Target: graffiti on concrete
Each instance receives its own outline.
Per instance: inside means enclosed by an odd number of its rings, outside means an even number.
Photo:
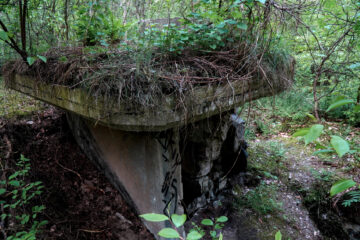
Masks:
[[[181,166],[181,159],[178,148],[178,143],[175,138],[174,131],[167,131],[164,138],[157,138],[157,142],[158,141],[162,148],[162,159],[168,166],[166,171],[164,180],[161,191],[163,195],[163,199],[162,200],[165,205],[163,209],[163,213],[168,216],[169,212],[174,213],[177,211],[178,199],[178,183],[180,182],[177,178],[177,173],[180,169],[179,166]]]

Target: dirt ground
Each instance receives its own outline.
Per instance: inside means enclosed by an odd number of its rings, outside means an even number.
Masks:
[[[1,169],[7,175],[13,171],[12,167],[22,154],[31,160],[31,181],[43,181],[45,188],[40,200],[46,209],[41,217],[49,222],[44,229],[38,239],[94,239],[98,240],[105,239],[154,239],[136,215],[129,208],[117,191],[86,157],[77,145],[71,134],[63,112],[52,107],[48,107],[43,111],[15,120],[0,119],[1,162],[7,161],[8,169]]]

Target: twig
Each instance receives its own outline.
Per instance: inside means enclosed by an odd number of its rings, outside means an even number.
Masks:
[[[91,233],[100,233],[105,231],[105,229],[103,230],[94,230],[82,229],[78,229],[78,231],[81,231]]]
[[[3,138],[6,143],[8,150],[5,156],[5,159],[8,159],[9,158],[12,151],[12,146],[10,141],[7,136],[8,135],[4,135],[4,136]]]

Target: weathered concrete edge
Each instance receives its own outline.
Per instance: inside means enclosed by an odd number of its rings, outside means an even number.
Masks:
[[[111,180],[111,183],[113,183],[129,206],[131,207],[133,211],[137,213],[139,212],[131,198],[128,194],[125,188],[116,176],[116,174],[105,164],[105,160],[102,157],[101,150],[97,146],[96,142],[87,126],[87,123],[80,117],[76,114],[68,112],[66,115],[70,129],[71,129],[74,137],[77,142],[87,156],[96,166],[100,171],[105,173],[106,177]],[[85,151],[86,148],[89,151]]]
[[[249,80],[237,83],[217,86],[206,86],[194,88],[189,94],[185,96],[184,108],[176,109],[174,97],[169,96],[162,100],[159,100],[159,106],[154,109],[141,112],[127,112],[123,110],[125,106],[111,102],[109,99],[101,98],[96,99],[81,89],[71,89],[68,87],[60,85],[51,85],[38,81],[32,77],[15,74],[7,80],[7,86],[10,88],[51,104],[80,115],[92,121],[96,124],[99,124],[116,129],[128,131],[163,131],[178,126],[182,126],[186,124],[204,119],[239,106],[249,101],[259,98],[276,94],[287,88],[284,84],[274,87],[268,85],[264,82],[260,81]],[[112,107],[104,107],[108,105]]]

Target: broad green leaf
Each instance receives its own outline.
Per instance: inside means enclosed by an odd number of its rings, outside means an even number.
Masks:
[[[1,188],[0,191],[0,195],[4,194],[6,191],[6,189]]]
[[[304,136],[308,133],[310,129],[308,128],[303,128],[305,129],[301,129],[295,132],[292,136],[295,137]]]
[[[330,153],[336,152],[332,149],[321,149],[323,150],[316,151],[312,154],[314,155],[323,154]]]
[[[265,4],[266,0],[256,0],[259,2],[263,4]]]
[[[212,220],[210,219],[203,219],[201,222],[201,224],[208,226],[213,226],[214,224]]]
[[[149,213],[147,214],[143,214],[139,216],[141,217],[148,221],[153,222],[160,222],[165,221],[170,219],[166,216],[167,215],[153,213]]]
[[[186,220],[186,215],[184,214],[181,215],[173,214],[171,215],[171,219],[174,225],[178,228],[182,226],[184,224]]]
[[[214,48],[215,50],[217,46],[215,44],[211,44],[210,47],[211,48],[214,50]]]
[[[275,235],[275,240],[282,240],[282,235],[280,231],[278,231]]]
[[[316,121],[316,117],[313,115],[309,113],[306,113],[306,114],[311,120]]]
[[[237,25],[240,29],[245,30],[249,29],[248,28],[248,25],[244,23],[240,23]]]
[[[37,57],[45,63],[47,62],[47,58],[43,56],[37,55]]]
[[[316,140],[322,133],[324,126],[319,124],[316,124],[311,127],[308,133],[304,136],[305,142],[306,145]]]
[[[344,99],[337,101],[330,105],[326,111],[327,112],[335,108],[348,104],[355,103],[354,100],[350,99]]]
[[[34,63],[36,59],[33,57],[27,57],[27,61],[30,66]]]
[[[165,228],[161,230],[158,233],[159,236],[166,238],[180,238],[180,237],[179,233],[175,230],[171,228]]]
[[[356,181],[355,183],[352,179],[344,179],[346,180],[341,180],[332,185],[331,189],[330,190],[330,196],[332,197],[352,187],[356,185]]]
[[[228,221],[228,218],[226,216],[222,216],[218,218],[217,217],[216,222],[218,222],[223,223]]]
[[[349,145],[347,141],[338,136],[332,136],[330,143],[337,153],[339,157],[343,157],[342,156],[350,151],[350,149]]]
[[[9,40],[8,34],[4,31],[0,31],[0,39],[5,41]]]
[[[190,234],[189,232],[186,238],[188,240],[197,240],[202,238],[202,236],[198,231],[194,230],[195,231],[191,231]]]

